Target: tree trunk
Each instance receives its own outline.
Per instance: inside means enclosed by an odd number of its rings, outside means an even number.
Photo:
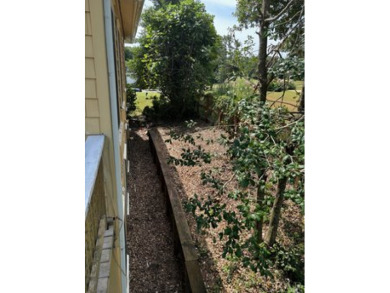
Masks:
[[[261,217],[260,220],[256,221],[257,242],[259,244],[263,242],[262,234],[263,228],[263,217]],[[261,187],[259,184],[257,191],[257,204],[261,207],[263,204],[263,202],[265,194],[265,188],[261,188]],[[265,183],[267,179],[267,177],[264,173],[263,175]]]
[[[305,104],[304,106],[304,101],[305,97],[303,96],[305,96],[304,91],[305,93],[305,87],[303,82],[302,92],[301,90],[301,92],[299,105],[298,110],[300,112],[304,112]]]
[[[281,209],[284,198],[284,194],[287,182],[287,178],[283,176],[283,178],[279,180],[278,185],[276,197],[271,211],[269,227],[267,234],[265,238],[265,241],[268,246],[272,246],[275,242],[278,227],[280,216]]]
[[[270,5],[269,0],[263,0],[262,6],[262,10],[263,18],[260,23],[259,42],[259,66],[258,64],[260,86],[259,89],[260,97],[260,101],[263,105],[266,101],[266,99],[268,84],[268,72],[266,64],[267,55],[268,31],[268,23],[264,20],[268,17],[268,13]]]

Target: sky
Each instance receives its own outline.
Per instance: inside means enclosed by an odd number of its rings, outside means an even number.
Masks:
[[[236,0],[200,0],[200,2],[204,3],[207,11],[209,14],[214,15],[214,24],[218,34],[221,35],[226,35],[229,27],[233,27],[233,25],[238,24],[237,19],[233,14],[235,10],[236,4]],[[249,34],[254,37],[255,45],[255,52],[257,52],[258,44],[258,39],[255,33],[255,29],[249,29],[242,32],[236,32],[236,38],[240,40],[243,43]],[[150,0],[146,0],[144,4],[144,9],[153,5]],[[140,32],[142,28],[138,27],[137,36]]]

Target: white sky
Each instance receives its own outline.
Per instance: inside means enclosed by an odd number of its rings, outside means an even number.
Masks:
[[[232,15],[235,10],[236,4],[236,0],[199,0],[205,4],[207,12],[214,16],[214,24],[218,34],[221,35],[226,35],[229,27],[233,27],[233,25],[238,24],[236,17]],[[257,53],[258,45],[258,38],[256,33],[254,29],[249,29],[242,32],[236,32],[236,37],[243,43],[249,34],[254,37],[255,45],[255,50]],[[144,4],[144,9],[153,5],[150,0],[146,0]],[[142,28],[138,27],[137,37],[141,30],[141,29]],[[128,46],[131,44],[127,44]]]

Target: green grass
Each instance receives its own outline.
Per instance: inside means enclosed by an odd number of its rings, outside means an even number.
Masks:
[[[152,97],[155,96],[160,97],[160,94],[155,92],[150,92],[146,95],[146,91],[141,92],[136,92],[137,97],[136,102],[136,110],[131,113],[132,116],[137,116],[141,115],[143,111],[146,106],[152,107],[153,103],[151,102],[153,101]],[[283,104],[291,111],[296,111],[297,107],[296,106],[288,105],[290,104],[297,105],[299,100],[299,94],[294,90],[287,90],[284,95],[283,101],[289,103],[289,104]],[[267,97],[268,101],[274,101],[281,97],[282,92],[268,92]],[[240,87],[244,87],[250,84],[248,81],[242,78],[238,78],[235,82],[229,82],[234,85]],[[294,81],[297,91],[301,91],[303,83],[302,81]],[[215,89],[221,85],[215,83],[213,86],[213,90],[208,92],[212,93]],[[253,79],[251,82],[254,84],[257,82]],[[275,105],[280,105],[280,102],[276,102]]]
[[[296,85],[296,90],[287,90],[283,98],[283,102],[287,103],[289,104],[282,104],[285,106],[291,111],[297,111],[297,105],[298,107],[300,93],[302,89],[303,85],[303,81],[294,81],[295,87]],[[283,92],[268,92],[267,95],[267,100],[272,101],[279,100],[279,102],[276,102],[275,105],[281,105],[282,99],[279,99],[282,96]]]
[[[249,82],[247,79],[240,77],[233,81],[229,81],[228,83],[233,86],[235,87],[238,86],[251,86],[256,85],[257,81],[255,79],[251,79]],[[221,86],[222,85],[217,83],[212,86],[213,91],[214,90],[215,90]]]
[[[160,94],[155,92],[151,92],[147,93],[146,91],[141,91],[143,92],[137,92],[136,95],[137,96],[136,103],[136,110],[132,112],[131,111],[131,116],[137,116],[141,115],[143,111],[146,106],[152,107],[153,103],[152,101],[153,101],[152,97],[155,96],[158,98],[160,97]]]
[[[284,95],[283,100],[283,102],[289,104],[282,104],[285,106],[291,111],[296,111],[297,109],[298,104],[299,100],[299,93],[298,93],[294,90],[287,90]],[[275,103],[275,106],[280,106],[283,99],[279,99],[282,95],[284,93],[282,92],[268,92],[267,95],[267,100],[270,101],[274,101],[278,99],[279,101]]]
[[[296,88],[298,91],[302,90],[303,85],[303,81],[294,81],[295,86],[296,84]]]
[[[287,90],[284,95],[283,100],[283,104],[281,103],[283,99],[278,99],[282,96],[283,92],[267,92],[267,100],[272,102],[278,100],[274,105],[275,106],[285,105],[290,111],[296,111],[298,105],[299,99],[299,95],[303,85],[303,81],[294,81],[295,87],[296,85],[296,90]],[[244,96],[248,94],[248,91],[245,91],[245,88],[252,88],[253,85],[256,84],[256,80],[251,80],[251,83],[245,79],[241,78],[237,78],[237,80],[228,83],[232,85],[237,89],[236,94],[239,96]],[[211,93],[217,91],[222,84],[214,84]]]

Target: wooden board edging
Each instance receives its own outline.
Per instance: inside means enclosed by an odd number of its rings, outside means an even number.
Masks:
[[[170,167],[167,162],[167,158],[165,154],[168,153],[166,146],[156,128],[151,128],[148,133],[151,149],[160,177],[163,189],[166,194],[168,212],[170,216],[174,231],[176,250],[180,251],[183,259],[185,270],[184,282],[185,292],[202,293],[207,292],[200,269],[198,261],[198,255],[193,241],[191,236],[190,231],[181,202],[176,186],[178,183],[174,181],[172,175]]]

